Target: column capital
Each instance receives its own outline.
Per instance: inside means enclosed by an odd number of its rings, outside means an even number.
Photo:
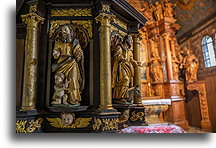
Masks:
[[[38,23],[44,24],[43,23],[45,19],[37,14],[36,11],[37,13],[37,5],[31,5],[29,9],[29,13],[24,15],[21,15],[22,19],[22,21],[23,21],[28,25],[33,26],[37,28]]]
[[[142,39],[142,34],[140,33],[134,33],[130,35],[133,37],[134,43],[140,44],[140,42]]]
[[[163,33],[162,36],[167,39],[170,39],[170,34],[166,32],[167,33]]]
[[[31,12],[25,15],[20,16],[22,17],[22,22],[23,20],[26,24],[30,25],[29,24],[34,22],[35,23],[39,23],[43,24],[43,23],[45,19],[40,16],[34,12]]]
[[[95,18],[97,24],[98,23],[100,22],[101,24],[101,26],[110,26],[110,23],[115,21],[115,18],[116,16],[112,14],[108,14],[106,13],[100,12],[98,16]]]

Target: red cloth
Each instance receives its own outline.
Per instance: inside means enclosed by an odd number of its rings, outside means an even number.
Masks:
[[[148,126],[132,126],[125,128],[121,130],[121,133],[188,133],[185,131],[180,127],[173,124],[163,123],[161,124],[152,124]]]

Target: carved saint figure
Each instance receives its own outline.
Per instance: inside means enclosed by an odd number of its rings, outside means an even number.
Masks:
[[[162,61],[157,52],[153,51],[152,54],[152,56],[149,63],[150,65],[150,69],[153,76],[154,82],[159,82],[163,81],[162,65],[161,61],[162,63]]]
[[[63,98],[63,104],[66,104],[65,105],[69,103],[73,105],[78,105],[81,100],[81,91],[83,90],[84,86],[84,66],[83,64],[84,60],[83,51],[81,47],[78,39],[74,37],[74,33],[72,28],[66,25],[61,28],[61,29],[55,41],[55,43],[53,51],[53,56],[56,61],[56,63],[52,65],[52,71],[55,72],[55,84],[54,88],[55,90],[52,104],[61,104],[61,101],[57,99]]]
[[[198,58],[193,54],[191,50],[185,47],[184,50],[186,53],[186,55],[183,60],[183,64],[185,69],[186,82],[190,82],[197,81],[197,74],[199,65]]]
[[[147,17],[149,23],[150,22],[154,20],[153,14],[154,10],[153,7],[154,9],[154,7],[151,2],[147,3],[142,3],[145,4],[142,6],[144,7],[139,10],[139,11],[143,13],[143,15]]]
[[[164,0],[162,7],[163,6],[164,13],[164,17],[166,17],[173,18],[174,14],[173,6],[177,6],[176,5],[171,3],[171,2],[168,1],[170,0]]]
[[[180,64],[179,60],[175,57],[172,58],[172,62],[173,76],[174,80],[179,81],[179,72]]]
[[[156,20],[159,21],[163,19],[163,11],[162,6],[157,0],[155,3],[154,9]]]
[[[111,46],[112,52],[112,82],[113,94],[113,98],[115,103],[125,103],[130,102],[128,93],[129,87],[133,85],[131,82],[131,81],[134,76],[134,66],[142,66],[141,62],[135,61],[133,58],[133,52],[131,46],[132,48],[133,42],[132,38],[130,35],[126,35],[123,40],[121,43],[121,41],[116,35],[116,37],[112,39],[112,41],[111,45],[117,45],[115,46]],[[116,41],[118,42],[116,43],[112,43]]]

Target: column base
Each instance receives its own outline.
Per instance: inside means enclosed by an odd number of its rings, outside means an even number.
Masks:
[[[206,121],[201,120],[203,121],[201,121],[202,129],[203,130],[207,132],[212,132],[212,126],[210,120]]]
[[[111,106],[113,105],[105,105],[107,106],[100,105],[98,109],[98,110],[103,111],[108,110],[112,110],[115,109]]]
[[[93,132],[100,133],[104,133],[102,132],[109,133],[113,133],[117,132],[117,131],[119,128],[118,124],[119,122],[119,118],[120,112],[116,112],[118,111],[116,109],[113,109],[109,110],[96,110],[94,113],[92,128]]]
[[[21,106],[20,112],[21,111],[32,111],[36,110],[35,106]]]

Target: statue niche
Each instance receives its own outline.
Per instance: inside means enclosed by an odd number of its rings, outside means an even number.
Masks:
[[[132,99],[129,95],[129,94],[133,89],[136,95],[137,93],[135,92],[139,92],[139,90],[135,90],[139,88],[137,86],[133,86],[133,82],[132,82],[134,75],[134,66],[142,66],[141,62],[134,60],[133,55],[133,47],[132,49],[133,44],[133,40],[131,36],[130,35],[126,35],[123,39],[118,35],[114,35],[111,39],[111,43],[112,61],[112,78],[113,98],[113,102],[119,104],[130,104],[132,103]]]
[[[59,27],[56,31],[53,36],[54,46],[52,53],[54,59],[54,63],[52,65],[52,71],[54,75],[54,93],[53,95],[51,104],[54,105],[61,105],[59,104],[68,105],[80,105],[81,97],[82,90],[84,89],[85,80],[84,65],[84,59],[83,48],[87,47],[88,41],[87,35],[85,35],[83,30],[79,27],[75,25],[65,25],[60,27]]]

